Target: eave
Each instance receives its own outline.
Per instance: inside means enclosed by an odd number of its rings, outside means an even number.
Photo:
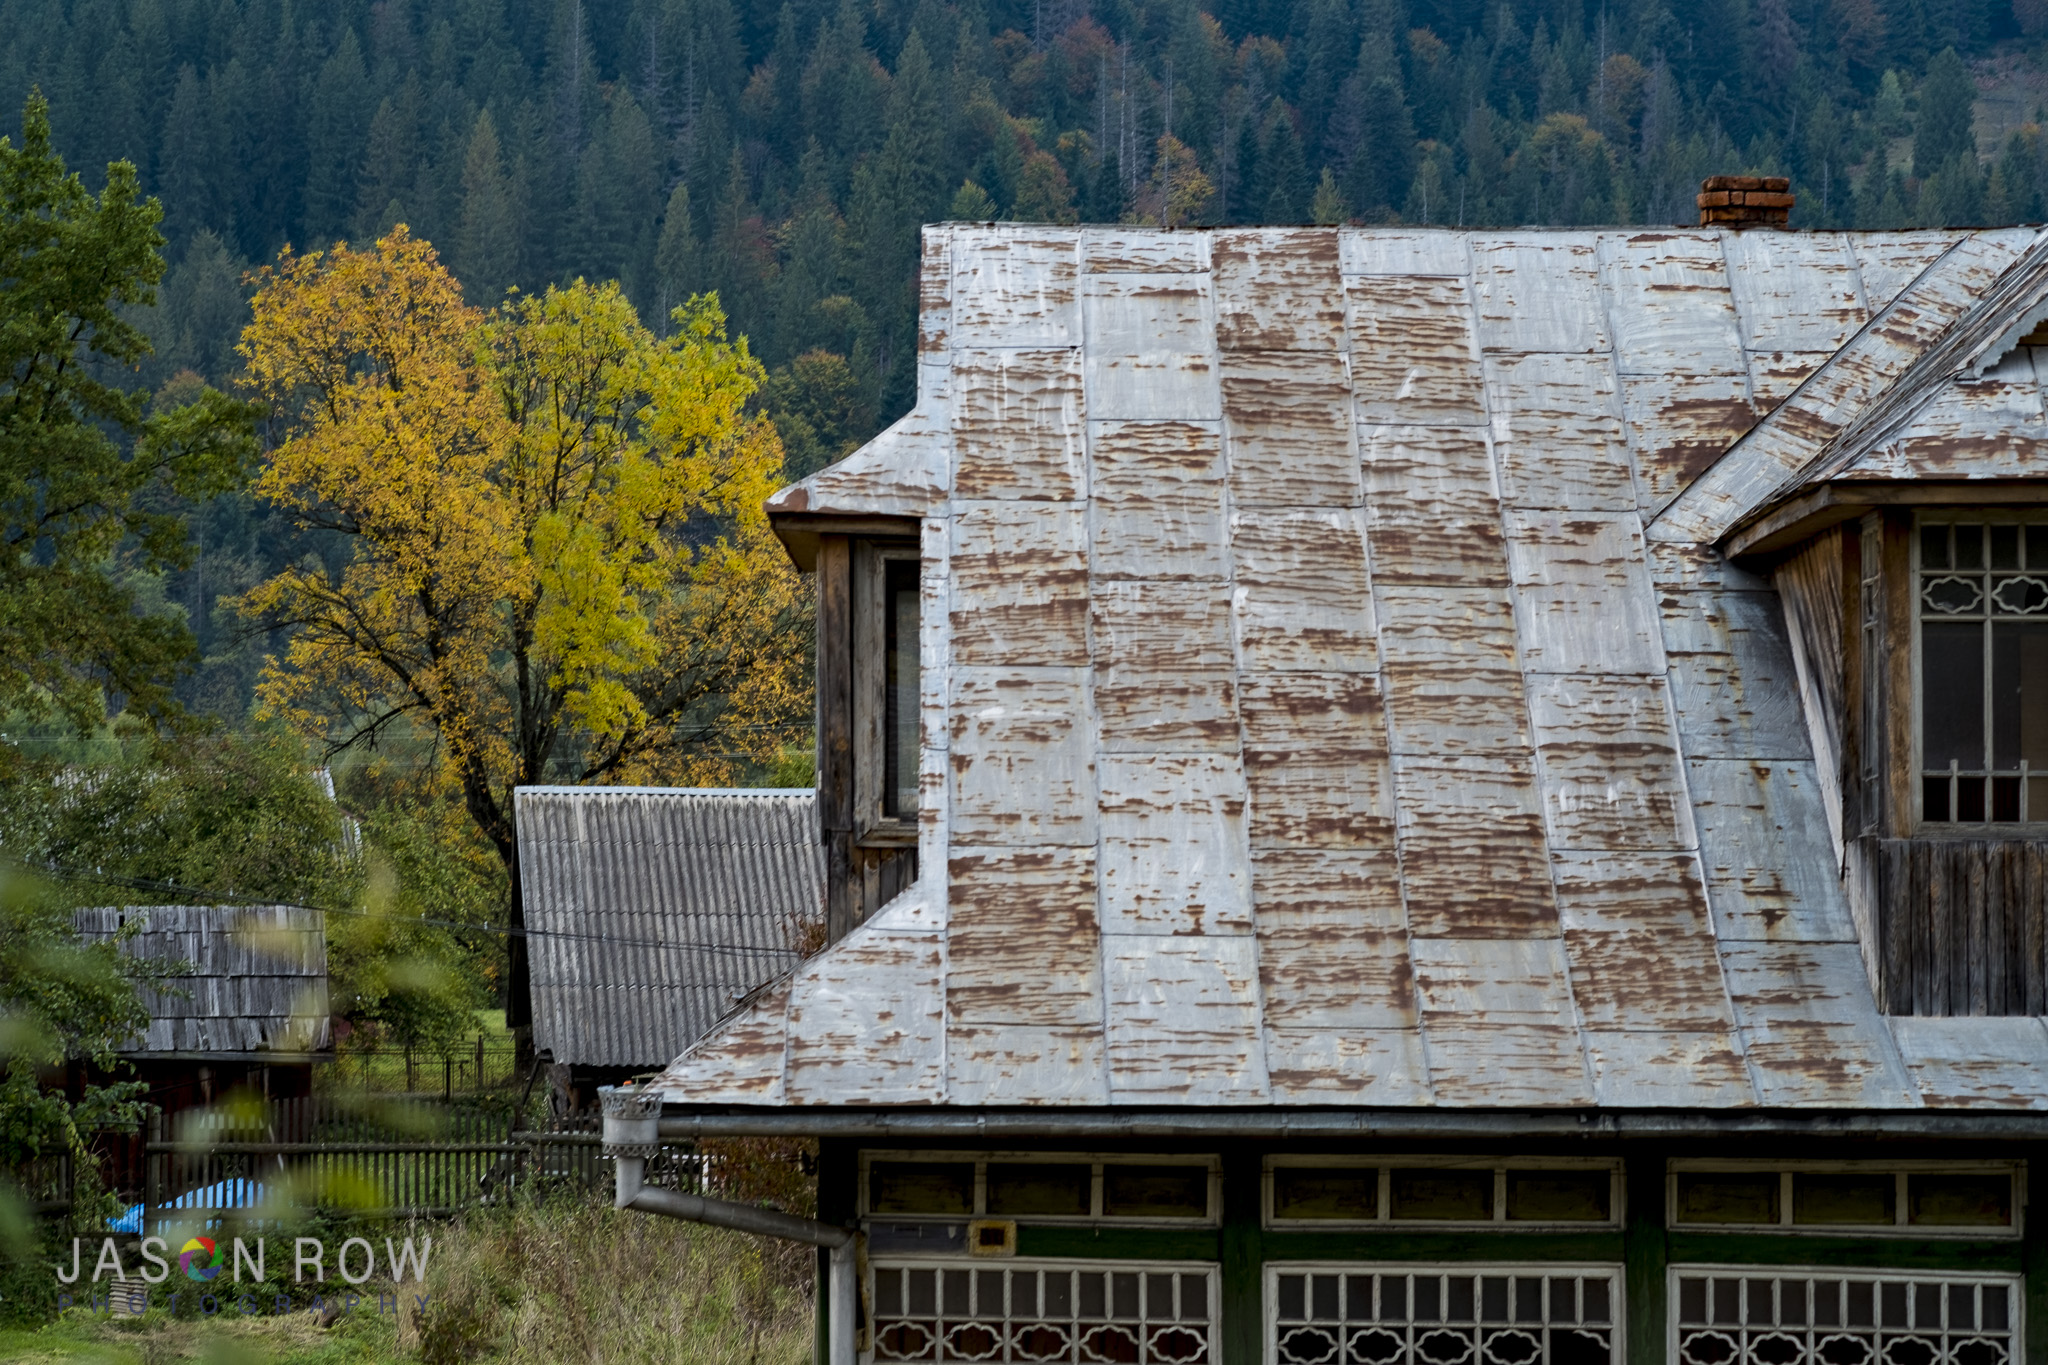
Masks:
[[[1943,481],[1843,480],[1810,488],[1745,519],[1720,544],[1729,558],[1753,568],[1835,526],[1884,507],[1964,506],[1989,507],[2048,504],[2048,480],[1959,480]]]

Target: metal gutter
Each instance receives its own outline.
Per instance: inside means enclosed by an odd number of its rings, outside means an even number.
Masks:
[[[644,1186],[645,1163],[659,1147],[660,1095],[626,1088],[600,1088],[603,1115],[604,1154],[615,1161],[615,1207],[823,1247],[829,1252],[828,1321],[828,1365],[856,1365],[857,1280],[854,1231],[774,1210]]]
[[[659,1139],[671,1141],[734,1136],[812,1136],[824,1138],[925,1139],[1147,1138],[1309,1140],[1504,1138],[1718,1138],[1747,1135],[1894,1138],[1934,1137],[2016,1141],[2048,1140],[2048,1112],[1966,1112],[1942,1110],[1702,1111],[1404,1111],[1338,1110],[1285,1112],[1268,1109],[1107,1110],[776,1109],[671,1112],[653,1125]]]

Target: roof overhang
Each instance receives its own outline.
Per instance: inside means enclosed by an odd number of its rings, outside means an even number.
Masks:
[[[1721,543],[1728,558],[1747,564],[1770,560],[1831,527],[1884,507],[2041,505],[2048,502],[2048,480],[1955,480],[1951,481],[1843,480],[1814,487],[1772,505],[1739,523]]]
[[[1945,1109],[1536,1110],[1187,1108],[1183,1109],[886,1109],[722,1108],[697,1111],[670,1104],[657,1128],[669,1140],[751,1136],[792,1136],[864,1139],[896,1143],[1138,1139],[1212,1141],[1231,1139],[1278,1141],[1512,1139],[1716,1139],[1750,1134],[1871,1139],[1964,1138],[1987,1141],[2039,1141],[2048,1138],[2048,1111],[1971,1112]]]
[[[917,539],[921,520],[913,516],[841,515],[778,512],[771,510],[769,516],[771,526],[800,572],[814,572],[822,538],[829,535]]]

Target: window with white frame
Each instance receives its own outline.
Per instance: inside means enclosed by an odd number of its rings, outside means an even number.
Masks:
[[[2013,1162],[1966,1164],[1927,1162],[1806,1162],[1784,1163],[1681,1160],[1672,1162],[1667,1183],[1671,1226],[1826,1233],[1847,1232],[1908,1234],[1918,1237],[2018,1237],[2022,1165]]]
[[[2006,1365],[2021,1358],[2020,1327],[2021,1287],[2018,1276],[1760,1267],[1675,1266],[1670,1270],[1672,1357],[1679,1365]]]
[[[1916,597],[1919,640],[1919,728],[1922,819],[1930,823],[1974,826],[2048,822],[2048,520],[1980,514],[1922,518],[1918,527]]]
[[[1621,1270],[1617,1266],[1525,1265],[1422,1265],[1317,1263],[1267,1267],[1267,1365],[1610,1365],[1615,1359],[1621,1312]]]
[[[1361,1227],[1393,1224],[1492,1225],[1522,1229],[1558,1226],[1618,1225],[1621,1214],[1619,1161],[1604,1159],[1554,1158],[1519,1159],[1404,1156],[1349,1158],[1285,1155],[1267,1159],[1264,1207],[1268,1224],[1277,1227]]]
[[[1219,1298],[1216,1266],[1197,1263],[1144,1262],[1012,1261],[996,1268],[878,1260],[871,1269],[872,1341],[875,1361],[1118,1362],[1127,1365],[1206,1365],[1218,1359],[1216,1309]]]

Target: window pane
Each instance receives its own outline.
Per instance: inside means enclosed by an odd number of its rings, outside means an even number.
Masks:
[[[1324,1169],[1284,1166],[1274,1167],[1274,1217],[1292,1219],[1336,1219],[1369,1220],[1378,1217],[1378,1171],[1371,1168]]]
[[[1462,1171],[1433,1169],[1396,1169],[1390,1175],[1391,1218],[1400,1219],[1490,1221],[1493,1215],[1493,1172],[1489,1170]]]
[[[1928,769],[1947,768],[1953,760],[1965,770],[1981,769],[1983,762],[1983,692],[1982,625],[1926,621],[1922,623],[1923,665],[1923,766]]]
[[[1952,818],[1950,803],[1950,780],[1944,776],[1923,777],[1923,819],[1933,822],[1949,822]]]
[[[869,1168],[869,1206],[873,1213],[963,1215],[973,1212],[974,1165],[970,1163],[921,1163],[875,1162]]]
[[[1948,535],[1949,527],[1945,524],[1934,524],[1921,527],[1921,568],[1926,569],[1937,569],[1950,567],[1948,551]]]
[[[1992,706],[1994,767],[2011,772],[2024,760],[2031,768],[2048,771],[2048,623],[1997,624],[1992,627]]]
[[[1991,556],[1991,567],[1998,569],[2019,568],[2019,526],[2009,525],[1995,525],[1989,528]]]
[[[1955,566],[1964,569],[1974,569],[1983,567],[1982,539],[1983,527],[1976,525],[1956,525],[1954,529]]]
[[[1985,819],[1985,781],[1982,777],[1957,778],[1955,783],[1956,799],[1955,820],[1959,823],[1982,823]]]
[[[1605,1221],[1610,1217],[1612,1175],[1606,1170],[1509,1170],[1507,1174],[1506,1218],[1511,1221]]]
[[[884,566],[886,608],[884,754],[884,814],[896,818],[914,818],[918,808],[919,729],[919,564],[910,560],[888,560]]]
[[[1793,1220],[1795,1224],[1843,1224],[1888,1225],[1894,1223],[1896,1183],[1891,1173],[1851,1174],[1820,1174],[1798,1173],[1794,1175]]]
[[[1912,1174],[1908,1176],[1908,1222],[1915,1224],[1961,1226],[2011,1226],[2012,1217],[2011,1179],[2003,1174]]]
[[[1680,1172],[1676,1178],[1676,1217],[1679,1222],[1698,1223],[1777,1224],[1780,1220],[1780,1181],[1776,1172]]]
[[[2026,567],[2037,569],[2048,568],[2048,525],[2030,525],[2025,528]]]
[[[1161,1217],[1186,1218],[1207,1216],[1208,1174],[1206,1167],[1105,1165],[1104,1172],[1103,1215],[1110,1217]]]
[[[989,1164],[986,1177],[986,1211],[993,1216],[1087,1216],[1090,1211],[1091,1166],[1081,1164]]]

